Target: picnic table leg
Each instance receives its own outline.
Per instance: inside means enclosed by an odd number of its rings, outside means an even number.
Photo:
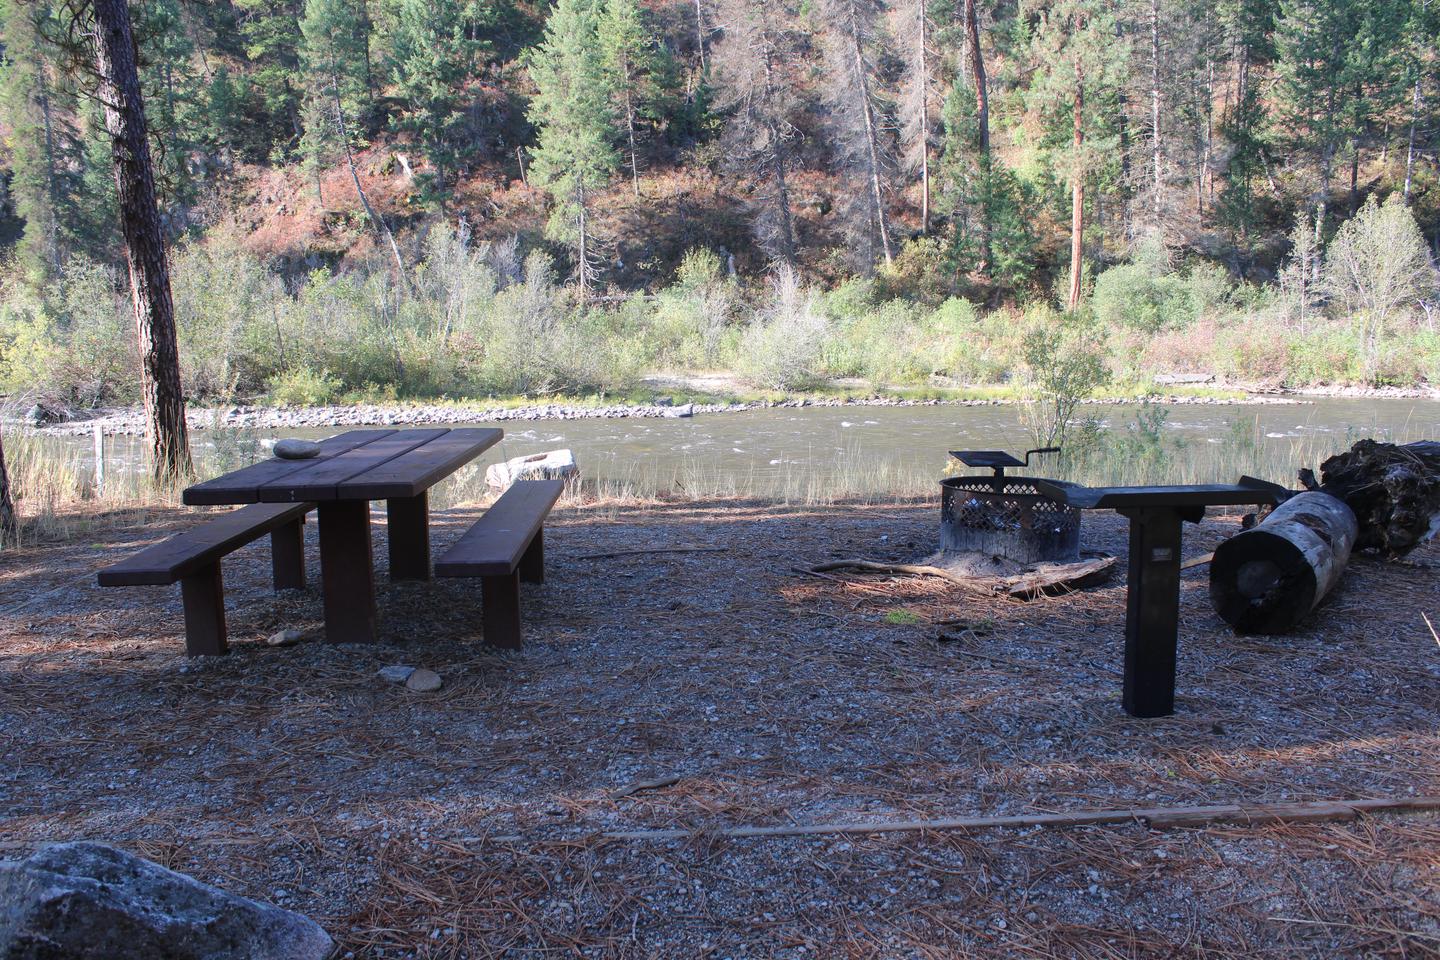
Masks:
[[[507,575],[487,576],[481,578],[482,594],[482,626],[485,642],[498,648],[516,650],[521,649],[521,618],[518,571]]]
[[[1142,508],[1119,511],[1130,519],[1129,557],[1123,691],[1123,707],[1129,715],[1146,718],[1173,714],[1177,650],[1182,512],[1172,508]]]
[[[373,572],[373,547],[370,533],[369,502],[360,500],[320,501],[318,511],[323,602],[326,636],[329,642],[369,643],[377,640],[377,613]]]
[[[218,561],[181,579],[181,588],[186,636],[186,651],[188,656],[219,655],[228,653],[228,647],[223,598],[223,584],[220,565]]]
[[[391,580],[429,580],[431,576],[431,555],[429,530],[428,491],[413,497],[394,498],[387,500],[387,532]]]
[[[271,536],[273,586],[276,590],[289,589],[304,589],[306,584],[304,553],[304,520],[303,516],[272,531]]]
[[[521,558],[518,569],[521,581],[538,584],[544,582],[544,530],[543,525],[536,533],[529,546]]]

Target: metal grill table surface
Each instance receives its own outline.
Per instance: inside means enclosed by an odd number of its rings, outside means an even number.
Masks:
[[[1134,717],[1170,716],[1174,711],[1182,532],[1183,522],[1200,522],[1208,506],[1274,504],[1286,493],[1280,486],[1243,476],[1238,484],[1108,487],[1093,488],[1057,481],[1035,480],[1035,485],[1044,494],[1078,509],[1113,509],[1130,520],[1123,695],[1124,710]]]
[[[391,580],[427,580],[431,578],[428,490],[486,451],[504,436],[499,428],[407,429],[353,430],[321,442],[319,456],[306,460],[270,459],[185,489],[182,502],[191,505],[316,502],[319,523],[322,587],[327,640],[334,642],[373,642],[378,638],[369,501],[387,501],[388,550]]]

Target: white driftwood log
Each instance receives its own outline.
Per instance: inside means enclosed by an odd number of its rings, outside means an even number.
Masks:
[[[1340,499],[1323,492],[1305,492],[1288,499],[1255,527],[1238,534],[1216,548],[1210,570],[1210,596],[1216,612],[1240,633],[1275,634],[1289,630],[1318,605],[1339,580],[1358,536],[1358,523],[1352,510]]]

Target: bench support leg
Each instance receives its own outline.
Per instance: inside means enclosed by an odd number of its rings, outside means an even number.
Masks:
[[[276,590],[291,589],[304,589],[306,585],[303,522],[303,517],[272,531],[271,536],[273,585]]]
[[[323,603],[327,642],[369,643],[377,640],[377,614],[373,568],[373,545],[371,540],[369,503],[365,501],[320,501],[318,508]]]
[[[221,655],[228,653],[228,647],[223,598],[223,585],[220,564],[216,562],[181,580],[181,587],[186,635],[186,651],[188,656]]]
[[[528,548],[521,558],[518,569],[521,581],[538,584],[544,582],[544,530],[543,525],[536,533]]]
[[[431,576],[431,556],[428,518],[428,492],[423,492],[414,497],[394,498],[387,501],[387,529],[390,575],[391,581],[412,580],[429,580]]]
[[[519,583],[518,572],[506,575],[482,577],[482,624],[485,641],[492,646],[513,650],[521,648],[521,629]]]
[[[1123,693],[1123,708],[1132,716],[1150,718],[1170,715],[1174,712],[1181,560],[1182,521],[1189,518],[1183,510],[1156,508],[1119,511],[1130,519],[1129,555]]]

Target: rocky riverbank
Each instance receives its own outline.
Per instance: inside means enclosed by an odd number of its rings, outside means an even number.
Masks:
[[[820,397],[726,403],[677,403],[664,397],[651,404],[613,404],[555,403],[508,407],[474,403],[412,404],[368,404],[341,406],[287,407],[241,405],[216,408],[191,408],[187,415],[191,431],[219,428],[268,432],[310,428],[486,423],[522,421],[565,421],[589,419],[676,418],[782,408],[829,407],[874,407],[997,406],[1015,402],[1007,399],[910,399],[894,397]],[[144,433],[143,410],[137,406],[76,412],[45,412],[27,417],[31,425],[55,435],[79,435],[92,433],[97,426],[105,435],[139,435]],[[1148,402],[1196,405],[1264,405],[1305,403],[1295,397],[1263,395],[1229,398],[1177,395],[1147,397]],[[1119,404],[1138,401],[1114,399],[1096,403]]]

